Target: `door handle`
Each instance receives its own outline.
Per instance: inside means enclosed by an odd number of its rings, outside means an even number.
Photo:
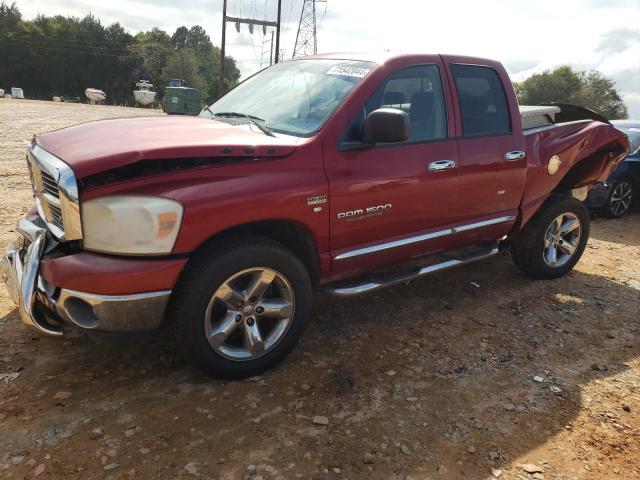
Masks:
[[[526,157],[526,153],[523,151],[513,151],[505,153],[504,158],[507,161],[515,161],[523,159]]]
[[[438,161],[430,162],[428,165],[428,171],[436,172],[454,168],[456,167],[456,162],[452,160],[440,160]]]

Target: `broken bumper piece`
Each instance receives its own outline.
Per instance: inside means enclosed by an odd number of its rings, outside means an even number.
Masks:
[[[127,295],[101,295],[50,286],[38,273],[40,261],[47,248],[47,231],[44,227],[26,219],[21,219],[18,224],[17,229],[21,236],[18,242],[7,250],[2,260],[1,276],[11,297],[17,305],[21,321],[39,334],[50,337],[62,336],[64,324],[84,330],[104,332],[118,332],[150,330],[160,326],[171,292],[170,290],[157,291]]]

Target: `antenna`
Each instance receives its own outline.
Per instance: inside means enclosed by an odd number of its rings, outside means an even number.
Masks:
[[[296,41],[294,49],[293,58],[301,56],[312,55],[317,54],[317,40],[316,17],[316,3],[325,3],[327,0],[304,0],[303,6],[300,19],[299,26],[296,37]]]

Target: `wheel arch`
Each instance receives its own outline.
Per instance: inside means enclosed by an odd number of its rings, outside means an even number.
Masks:
[[[617,182],[621,180],[627,180],[631,183],[633,188],[637,190],[640,186],[640,176],[636,176],[631,172],[627,170],[626,170],[622,172],[615,178],[615,182]]]
[[[608,177],[616,174],[616,169],[611,173],[612,163],[616,165],[616,157],[620,158],[623,153],[618,144],[613,144],[577,161],[562,177],[553,191],[557,193],[568,192],[575,189],[592,186]]]
[[[192,257],[202,250],[209,248],[214,244],[221,242],[231,241],[235,238],[245,236],[259,236],[269,238],[282,244],[301,260],[309,273],[313,285],[317,286],[320,281],[320,261],[316,243],[310,230],[304,225],[297,221],[286,219],[268,219],[233,226],[218,232],[204,241],[189,257]]]

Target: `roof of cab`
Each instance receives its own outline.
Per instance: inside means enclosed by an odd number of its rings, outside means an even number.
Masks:
[[[326,53],[303,57],[299,57],[293,60],[310,59],[331,59],[342,60],[367,61],[377,63],[383,63],[388,59],[392,57],[400,56],[401,54],[389,52],[332,52]]]
[[[312,59],[329,59],[373,62],[377,64],[382,64],[388,61],[404,57],[417,57],[429,55],[445,56],[455,58],[456,64],[460,62],[483,65],[490,65],[500,63],[486,58],[456,55],[446,55],[428,52],[417,52],[379,51],[377,52],[336,52],[326,53],[296,58],[288,61],[294,61]]]

